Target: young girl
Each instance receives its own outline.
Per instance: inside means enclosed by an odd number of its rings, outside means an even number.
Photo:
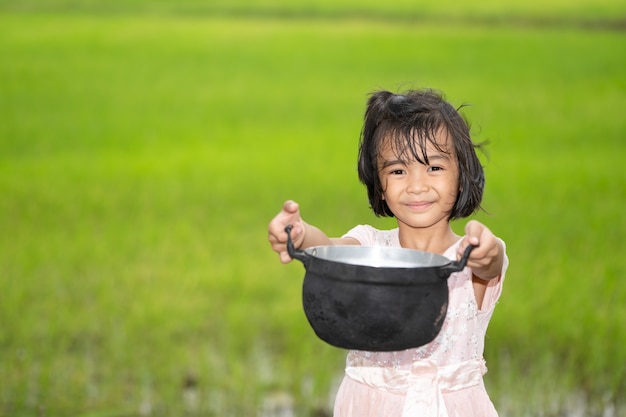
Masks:
[[[487,371],[483,357],[485,332],[500,294],[508,263],[504,243],[482,224],[473,220],[466,224],[464,238],[455,234],[450,225],[451,220],[467,217],[479,209],[484,185],[484,173],[475,151],[476,146],[471,140],[468,126],[458,112],[436,92],[425,90],[396,94],[386,91],[374,92],[368,100],[359,152],[358,175],[367,188],[370,205],[377,216],[396,217],[398,228],[382,231],[366,225],[356,226],[340,238],[329,238],[319,229],[301,219],[298,204],[288,200],[269,225],[269,241],[284,263],[291,261],[286,248],[286,225],[293,224],[292,237],[296,247],[303,248],[319,245],[374,245],[409,248],[442,254],[451,259],[459,259],[469,243],[479,246],[471,252],[466,268],[448,278],[449,303],[446,317],[439,335],[429,344],[398,352],[349,351],[347,358],[345,375],[336,397],[334,417],[408,417],[441,416],[488,417],[498,415],[485,389],[482,377]]]

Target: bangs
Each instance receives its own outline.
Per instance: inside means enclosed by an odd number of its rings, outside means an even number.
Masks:
[[[440,124],[432,128],[426,129],[416,129],[411,126],[405,128],[394,126],[387,126],[387,129],[383,128],[378,131],[383,133],[379,139],[379,150],[388,146],[398,160],[404,164],[408,164],[415,161],[425,165],[429,164],[428,154],[427,150],[430,143],[438,152],[448,155],[452,153],[448,148],[448,133]],[[442,132],[445,136],[445,142],[438,141],[437,138],[443,136]],[[380,160],[380,153],[375,157]]]

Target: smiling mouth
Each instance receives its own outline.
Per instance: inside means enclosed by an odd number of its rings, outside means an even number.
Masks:
[[[422,211],[430,207],[433,203],[431,202],[410,202],[412,203],[407,203],[406,206],[412,210],[418,211]]]

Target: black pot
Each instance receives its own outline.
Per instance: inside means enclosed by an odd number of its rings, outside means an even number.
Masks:
[[[295,249],[290,234],[292,226],[287,226],[289,256],[303,262],[306,271],[302,294],[304,312],[311,326],[320,339],[339,348],[373,351],[397,351],[422,346],[432,341],[440,331],[447,312],[448,300],[447,278],[453,273],[464,269],[473,246],[469,245],[460,261],[451,261],[442,255],[403,248],[371,247],[356,245],[311,247],[304,250]]]

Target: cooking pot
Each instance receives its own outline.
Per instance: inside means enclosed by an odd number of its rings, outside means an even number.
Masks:
[[[318,246],[300,250],[295,248],[290,234],[292,225],[285,227],[288,237],[287,247],[290,257],[302,262],[306,271],[303,283],[302,298],[304,312],[316,335],[325,342],[340,348],[370,351],[397,351],[422,346],[432,341],[440,331],[447,312],[448,294],[447,278],[453,273],[463,270],[474,245],[469,245],[460,261],[452,261],[444,256],[433,253],[402,248],[352,245]]]

